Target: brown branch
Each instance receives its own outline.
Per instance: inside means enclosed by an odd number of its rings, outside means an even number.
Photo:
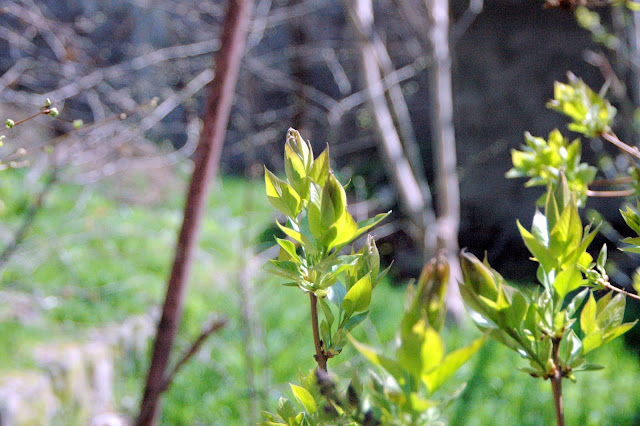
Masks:
[[[185,207],[183,222],[175,253],[175,257],[160,321],[158,325],[151,363],[137,421],[138,426],[155,424],[160,396],[163,390],[165,374],[181,316],[184,295],[198,241],[198,236],[202,217],[204,213],[211,179],[217,171],[232,105],[248,30],[253,0],[230,0],[221,35],[221,47],[215,62],[216,72],[213,80],[209,86],[208,101],[199,142],[194,157],[194,168]]]
[[[55,167],[45,185],[32,203],[23,219],[22,223],[14,235],[11,241],[6,245],[4,249],[0,254],[0,269],[4,267],[10,258],[15,252],[21,243],[23,242],[27,232],[32,225],[38,213],[42,209],[46,197],[53,187],[57,180],[57,173]]]
[[[318,368],[322,370],[327,371],[327,360],[328,358],[323,348],[323,345],[319,333],[318,319],[317,304],[317,297],[314,292],[309,292],[310,300],[312,325],[313,335],[316,353],[314,357],[318,365]]]
[[[47,115],[51,113],[51,109],[49,108],[44,108],[44,109],[34,114],[20,120],[13,122],[13,124],[9,127],[4,126],[4,128],[0,129],[0,135],[4,134],[8,128],[13,128],[31,120],[41,115]]]
[[[620,190],[612,191],[596,191],[588,189],[586,193],[588,197],[609,198],[624,197],[628,197],[633,195],[637,192],[633,189]]]
[[[550,378],[553,392],[556,417],[557,426],[565,426],[564,417],[564,413],[562,395],[562,380],[563,376],[559,358],[559,348],[561,339],[557,338],[552,338],[552,357],[554,366],[554,370],[553,374]]]
[[[626,184],[634,182],[635,180],[633,177],[629,176],[625,176],[621,177],[612,179],[600,179],[594,180],[591,184],[591,186],[608,186],[613,185]]]
[[[640,150],[636,147],[632,147],[622,141],[612,132],[605,132],[607,131],[601,133],[601,137],[614,145],[620,149],[637,158],[640,159]]]
[[[192,358],[209,336],[226,326],[228,322],[227,317],[223,317],[211,322],[211,324],[203,330],[197,339],[193,342],[189,348],[183,355],[165,379],[161,388],[163,391],[167,390],[173,381],[176,375],[183,366]]]
[[[640,300],[640,295],[630,293],[625,290],[614,286],[609,283],[604,283],[603,286],[608,289],[625,295],[634,299],[639,300]]]

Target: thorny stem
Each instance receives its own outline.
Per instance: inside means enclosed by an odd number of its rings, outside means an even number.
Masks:
[[[319,331],[318,321],[317,302],[317,297],[314,292],[309,292],[310,297],[311,315],[313,335],[316,353],[314,357],[318,365],[318,368],[326,372],[327,370],[327,356],[322,346],[322,342],[320,338]]]
[[[553,375],[550,378],[553,392],[555,407],[557,426],[565,426],[564,418],[564,414],[562,396],[562,383],[561,383],[563,376],[558,354],[561,338],[552,338],[552,355],[554,367]]]
[[[587,189],[586,195],[590,197],[609,198],[624,197],[628,197],[633,195],[637,192],[633,189],[618,190],[606,191],[596,191]]]
[[[628,145],[619,139],[613,132],[609,131],[601,132],[601,137],[614,145],[620,149],[639,159],[640,159],[640,150],[636,147],[632,147]]]

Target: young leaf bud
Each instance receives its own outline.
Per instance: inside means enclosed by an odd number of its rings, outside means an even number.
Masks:
[[[297,130],[290,128],[288,131],[285,145],[291,148],[292,151],[298,156],[302,163],[304,167],[305,171],[309,171],[313,162],[313,152],[310,144],[303,139]]]
[[[486,267],[483,263],[472,254],[466,252],[462,252],[460,257],[464,283],[470,287],[476,294],[484,297],[490,300],[496,300],[498,293],[498,288],[492,273],[490,269]]]
[[[323,189],[321,204],[321,225],[324,229],[328,229],[332,225],[346,212],[346,194],[342,186],[331,172]]]
[[[11,127],[12,129],[15,125],[15,124],[14,120],[10,119],[7,119],[5,123],[5,126],[10,129]]]

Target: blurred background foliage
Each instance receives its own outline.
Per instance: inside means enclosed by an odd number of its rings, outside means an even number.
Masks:
[[[61,112],[59,119],[40,117],[6,133],[1,158],[24,146],[28,167],[3,171],[0,180],[0,240],[9,248],[23,225],[27,225],[15,249],[2,260],[0,286],[0,395],[16,372],[46,370],[37,354],[39,348],[93,340],[98,331],[140,316],[153,326],[162,299],[176,239],[204,98],[203,87],[212,79],[211,56],[219,47],[218,37],[225,8],[223,2],[177,1],[52,1],[11,0],[0,5],[0,117],[18,119],[31,114],[49,96]],[[410,228],[383,163],[358,64],[357,39],[342,2],[260,0],[257,4],[221,164],[223,173],[212,192],[180,330],[177,352],[189,346],[211,314],[225,314],[230,324],[211,338],[183,370],[165,397],[162,424],[248,424],[257,419],[256,409],[272,407],[296,375],[314,366],[306,306],[294,289],[282,288],[260,270],[273,240],[272,217],[259,176],[263,162],[273,170],[284,170],[281,153],[286,128],[297,127],[319,153],[329,143],[337,177],[348,185],[350,204],[364,212],[396,211],[379,232],[381,253],[396,265],[372,302],[371,320],[356,337],[370,343],[391,341],[401,316],[406,278],[418,276],[423,251],[412,242]],[[598,19],[580,8],[578,24],[570,11],[542,10],[540,2],[508,0],[470,1],[450,4],[453,92],[461,197],[460,244],[480,256],[485,249],[493,266],[524,285],[533,281],[534,262],[523,262],[528,253],[518,237],[515,218],[529,224],[540,192],[522,189],[523,182],[503,178],[511,166],[509,149],[521,146],[525,130],[542,137],[562,119],[543,107],[553,93],[553,84],[571,70],[595,89],[608,80],[614,104],[620,109],[616,132],[630,142],[637,141],[637,17],[616,9],[598,9]],[[452,382],[468,382],[467,388],[445,413],[451,424],[550,424],[554,418],[547,386],[514,369],[522,365],[501,347],[489,342]],[[578,378],[578,384],[566,384],[565,400],[568,424],[640,424],[640,404],[633,385],[640,379],[640,331],[634,329],[622,339],[595,353],[593,361],[611,367]],[[434,181],[429,79],[430,53],[421,35],[406,23],[395,0],[375,2],[376,30],[388,48],[394,70],[384,80],[401,84],[427,180]],[[114,387],[109,409],[130,418],[136,415],[149,357],[146,339],[137,350],[119,354],[114,361]],[[595,142],[586,147],[583,159],[613,174],[627,167],[629,161]],[[616,239],[625,228],[612,201],[587,202],[608,221],[603,238]],[[477,336],[476,330],[464,323],[445,332],[448,347],[457,347]],[[638,258],[619,254],[612,280],[627,285]],[[53,424],[73,424],[78,418],[73,406],[62,406],[51,416]],[[629,318],[637,318],[639,307],[630,301]],[[80,118],[85,125],[75,131],[73,121]],[[25,220],[36,206],[31,223]]]

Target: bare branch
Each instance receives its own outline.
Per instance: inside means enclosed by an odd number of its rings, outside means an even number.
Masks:
[[[226,317],[222,317],[213,321],[205,328],[194,342],[190,346],[164,380],[161,389],[162,391],[166,391],[169,387],[180,370],[197,352],[207,339],[207,338],[227,325],[228,321]]]

